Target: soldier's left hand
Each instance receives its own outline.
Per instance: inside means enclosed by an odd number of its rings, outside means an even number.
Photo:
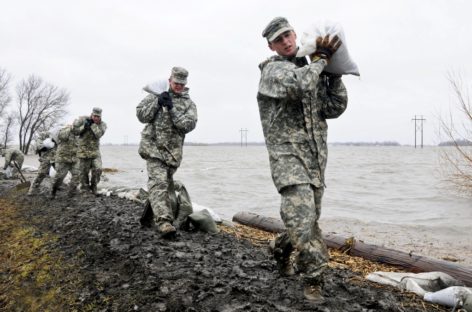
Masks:
[[[317,57],[322,58],[328,61],[329,61],[334,54],[339,48],[342,44],[342,42],[338,36],[339,35],[335,35],[332,39],[330,39],[330,35],[326,35],[325,37],[318,37],[316,40],[316,50],[311,56],[312,61],[314,57]]]

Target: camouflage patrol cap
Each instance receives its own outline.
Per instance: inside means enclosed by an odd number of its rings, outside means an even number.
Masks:
[[[281,34],[285,32],[290,30],[294,30],[293,28],[289,23],[287,19],[283,17],[277,17],[270,21],[270,22],[265,28],[262,33],[263,37],[267,38],[268,42],[272,42],[274,40]]]
[[[94,107],[92,112],[92,116],[93,115],[100,117],[101,117],[102,109],[97,107]]]
[[[171,76],[172,80],[177,83],[182,84],[187,84],[188,71],[185,69],[181,67],[173,67],[172,69]]]

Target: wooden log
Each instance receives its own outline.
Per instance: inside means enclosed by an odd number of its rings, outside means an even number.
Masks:
[[[349,238],[345,238],[338,235],[326,234],[323,237],[328,247],[345,251],[348,255],[361,257],[366,259],[407,269],[413,272],[429,272],[438,271],[446,273],[459,280],[465,283],[466,286],[472,287],[472,268],[470,267],[443,260],[439,260],[396,250],[374,245],[368,244]],[[279,233],[285,231],[285,226],[281,220],[274,218],[261,216],[250,212],[239,212],[233,216],[233,221],[238,223],[274,233]]]

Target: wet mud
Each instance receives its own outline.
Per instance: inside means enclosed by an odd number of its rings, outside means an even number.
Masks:
[[[95,196],[91,194],[83,194],[67,199],[65,190],[59,191],[55,200],[49,200],[44,194],[31,197],[26,196],[26,189],[14,188],[11,182],[0,182],[1,214],[9,209],[10,227],[19,227],[33,229],[30,236],[46,240],[39,254],[47,252],[49,261],[46,272],[50,275],[47,283],[37,283],[37,273],[33,272],[26,274],[16,271],[13,256],[6,251],[8,240],[15,237],[5,234],[6,240],[0,246],[3,265],[0,283],[3,291],[9,296],[0,298],[0,310],[9,310],[14,305],[18,311],[42,311],[58,307],[64,311],[310,311],[442,311],[428,306],[423,307],[412,303],[411,295],[389,287],[380,287],[364,280],[362,276],[345,269],[329,268],[323,290],[326,301],[321,304],[314,304],[304,299],[300,281],[297,276],[283,277],[277,272],[275,262],[265,247],[256,247],[249,242],[226,233],[211,234],[195,231],[180,231],[174,240],[161,239],[154,228],[142,228],[138,221],[143,208],[139,204],[115,197]],[[39,298],[24,303],[20,294],[15,295],[12,289],[22,290],[26,288],[29,294],[36,293],[38,297],[45,296],[55,289],[54,307],[50,301]],[[14,280],[15,273],[21,277]],[[34,263],[36,259],[28,260]]]

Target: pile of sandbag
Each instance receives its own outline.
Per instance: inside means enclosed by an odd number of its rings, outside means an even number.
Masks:
[[[374,272],[365,277],[369,280],[381,284],[393,286],[403,290],[409,291],[423,297],[424,300],[430,302],[456,308],[461,308],[469,312],[472,312],[472,288],[466,287],[462,282],[457,280],[445,273],[441,272],[411,273],[385,272]]]

